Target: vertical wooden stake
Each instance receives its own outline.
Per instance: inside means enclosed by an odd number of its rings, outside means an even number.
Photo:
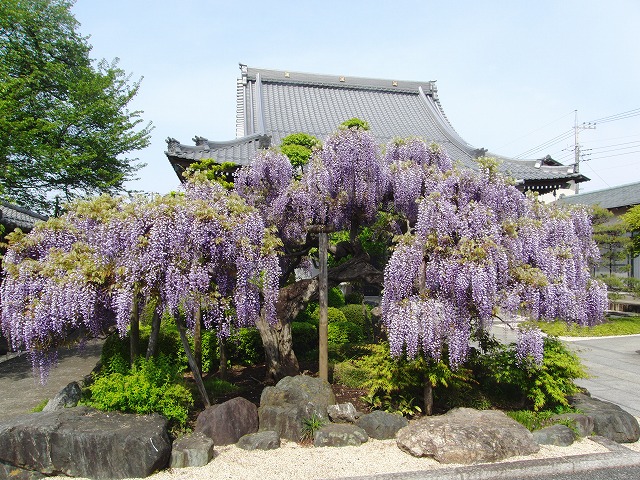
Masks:
[[[325,232],[319,232],[319,261],[320,265],[319,280],[319,374],[319,378],[328,381],[328,319],[327,315],[328,303],[328,279],[327,262],[328,234]]]

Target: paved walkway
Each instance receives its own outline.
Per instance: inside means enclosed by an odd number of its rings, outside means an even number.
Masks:
[[[9,417],[29,412],[43,401],[51,398],[72,381],[78,381],[91,372],[99,360],[103,341],[91,341],[81,351],[76,348],[66,349],[59,352],[59,363],[57,368],[52,369],[46,385],[41,385],[39,375],[34,376],[30,360],[27,355],[22,355],[8,359],[0,363],[0,420]]]

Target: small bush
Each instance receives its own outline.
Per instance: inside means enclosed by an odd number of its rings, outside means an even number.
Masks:
[[[225,380],[219,379],[214,377],[210,377],[204,381],[206,391],[207,391],[212,398],[216,398],[227,395],[239,392],[241,388]]]
[[[363,328],[355,323],[347,321],[335,321],[328,324],[328,342],[339,345],[358,343],[364,340],[364,336]]]
[[[244,365],[254,365],[264,361],[264,349],[260,334],[256,328],[240,328],[229,337],[227,344],[227,350],[228,358],[234,363]]]
[[[516,364],[515,345],[498,345],[491,353],[477,357],[475,368],[480,383],[488,394],[492,396],[497,403],[512,402],[518,399],[524,404],[528,402],[534,410],[568,405],[567,397],[580,391],[573,381],[578,378],[585,378],[587,374],[578,357],[556,338],[547,336],[544,340],[544,355],[542,365],[523,368]]]
[[[369,311],[367,307],[360,304],[347,304],[339,309],[345,316],[346,320],[353,323],[357,324],[365,328],[369,322]]]
[[[342,122],[341,126],[344,128],[353,128],[366,131],[370,129],[368,122],[365,121],[355,117]]]
[[[184,427],[187,421],[189,409],[193,404],[193,397],[181,378],[176,364],[168,357],[160,354],[157,359],[144,360],[140,358],[128,372],[122,373],[124,359],[115,354],[104,374],[97,377],[89,389],[89,396],[82,402],[88,405],[103,411],[117,411],[140,414],[159,413],[165,416],[173,426]]]
[[[294,320],[296,322],[304,322],[311,323],[318,326],[318,320],[319,316],[315,313],[318,308],[317,302],[310,302],[305,308],[305,309],[298,313]]]
[[[360,292],[356,291],[353,291],[345,295],[345,302],[348,306],[350,304],[354,304],[358,305],[363,303],[364,299],[364,295]]]
[[[337,287],[334,287],[328,290],[328,306],[330,307],[339,308],[345,306],[345,298],[343,293],[341,289]]]
[[[291,325],[293,345],[293,348],[296,353],[301,355],[318,347],[318,331],[316,326],[310,323],[302,322],[292,322]]]

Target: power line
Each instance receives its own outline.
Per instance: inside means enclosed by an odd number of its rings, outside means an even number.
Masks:
[[[640,108],[635,109],[620,113],[594,120],[590,123],[606,123],[633,117],[640,115]]]
[[[622,153],[610,155],[596,157],[583,160],[584,162],[614,157],[628,155],[638,153],[640,153],[640,150],[634,150],[636,151]],[[604,153],[606,152],[601,152]]]

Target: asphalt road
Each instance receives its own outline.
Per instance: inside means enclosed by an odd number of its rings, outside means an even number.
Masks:
[[[577,384],[587,389],[593,397],[616,404],[635,416],[640,418],[640,335],[631,335],[615,337],[603,337],[583,339],[576,337],[560,337],[573,350],[579,355],[591,378],[576,380]],[[497,323],[492,330],[499,340],[505,342],[515,341],[515,332]]]
[[[575,383],[587,389],[593,397],[614,403],[635,416],[640,418],[640,335],[619,337],[606,337],[584,340],[575,340],[567,341],[568,345],[579,355],[592,378],[582,379]]]

